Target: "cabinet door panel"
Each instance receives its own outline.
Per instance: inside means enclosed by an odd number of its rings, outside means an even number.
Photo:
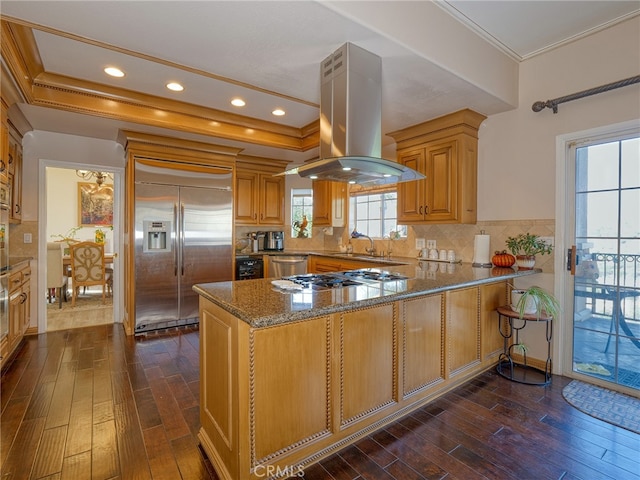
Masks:
[[[260,175],[261,200],[259,222],[260,224],[281,225],[284,223],[284,179],[281,177],[276,177],[266,174]]]
[[[313,180],[313,222],[314,226],[329,226],[331,223],[332,214],[331,210],[332,182],[324,180]]]
[[[481,356],[483,363],[488,365],[497,361],[499,355],[503,349],[503,338],[500,333],[498,325],[499,319],[496,308],[507,303],[507,287],[505,282],[492,284],[482,285],[480,292],[480,301],[481,329],[482,335],[481,350],[482,348]]]
[[[398,223],[409,223],[422,222],[424,219],[424,200],[425,180],[398,183]],[[398,162],[417,171],[424,173],[424,167],[425,153],[424,148],[416,151],[408,152],[401,154]]]
[[[328,431],[330,427],[330,413],[328,381],[331,354],[328,316],[275,327],[256,330],[254,334],[252,368],[252,418],[255,424],[255,454],[257,459],[262,459],[284,449],[292,447]]]
[[[363,416],[382,408],[394,401],[395,380],[394,309],[392,304],[378,307],[345,313],[340,317],[340,372],[341,412],[340,421],[343,426],[353,423]]]
[[[464,372],[480,362],[480,326],[478,310],[479,304],[479,289],[476,287],[446,292],[447,316],[447,336],[448,340],[447,351],[447,369],[449,378],[453,377]]]
[[[404,396],[423,387],[444,379],[443,362],[443,350],[444,332],[442,304],[442,295],[434,295],[404,302],[403,327],[404,346],[403,359],[403,370],[404,374],[403,391]]]
[[[449,142],[447,144],[428,150],[427,156],[428,174],[429,179],[428,184],[427,203],[428,209],[426,216],[428,220],[437,218],[446,219],[455,219],[455,204],[456,182],[455,175],[456,171],[455,150],[455,142]]]
[[[258,193],[258,176],[255,174],[247,173],[238,171],[236,177],[235,204],[235,216],[237,224],[257,224],[257,220],[258,201],[257,197]]]

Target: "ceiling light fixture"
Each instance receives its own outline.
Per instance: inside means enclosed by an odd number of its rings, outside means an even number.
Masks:
[[[274,110],[273,109],[272,114],[275,116],[283,116],[285,115],[285,111],[279,108]]]
[[[246,105],[246,102],[240,98],[235,98],[231,100],[231,104],[237,107],[242,107]]]
[[[107,67],[103,69],[105,73],[113,77],[124,77],[125,75],[123,71],[115,67]]]
[[[112,174],[108,172],[93,171],[83,170],[76,170],[76,175],[86,180],[91,180],[94,176],[96,179],[96,185],[101,186],[107,178],[113,180]]]
[[[166,85],[166,86],[169,90],[176,91],[176,92],[183,91],[184,89],[184,87],[180,84],[176,82],[171,82]]]

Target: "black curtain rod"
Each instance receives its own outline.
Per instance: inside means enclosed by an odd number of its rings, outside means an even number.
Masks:
[[[545,108],[549,108],[553,109],[553,114],[557,113],[559,104],[612,90],[636,83],[640,83],[640,75],[618,81],[572,94],[543,102],[544,101],[537,101],[532,106],[532,110],[535,112],[540,112]]]

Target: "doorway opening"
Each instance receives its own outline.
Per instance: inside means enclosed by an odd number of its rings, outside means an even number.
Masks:
[[[565,180],[571,207],[567,209],[566,237],[568,246],[568,270],[565,277],[566,318],[571,319],[571,358],[566,369],[568,374],[613,388],[640,390],[640,268],[640,140],[640,132],[618,131],[573,142],[569,145],[566,158],[570,173]]]
[[[39,250],[40,254],[39,269],[43,274],[39,276],[39,287],[38,309],[40,313],[38,320],[38,331],[42,332],[112,323],[120,319],[120,273],[123,269],[119,266],[121,203],[121,169],[47,161],[41,164],[42,193],[40,197],[40,215]],[[104,245],[106,267],[112,270],[104,304],[102,300],[102,286],[93,286],[77,289],[76,305],[72,307],[73,281],[70,272],[69,244],[82,241],[98,241]],[[61,290],[49,289],[47,283],[47,244],[60,243],[63,254],[63,269],[68,284]],[[94,170],[98,175],[85,174]]]

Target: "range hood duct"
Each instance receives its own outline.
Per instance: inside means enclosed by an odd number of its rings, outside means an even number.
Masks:
[[[367,185],[379,185],[417,180],[425,178],[421,173],[392,161],[381,158],[381,107],[382,103],[381,86],[381,58],[351,43],[346,43],[323,61],[321,65],[320,118],[320,159],[284,172],[311,178]]]

